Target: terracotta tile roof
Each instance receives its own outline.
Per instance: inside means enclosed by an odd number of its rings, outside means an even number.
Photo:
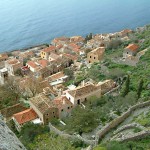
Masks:
[[[21,52],[19,55],[19,57],[25,58],[29,57],[33,57],[34,56],[34,52],[32,51],[24,51],[26,52]]]
[[[97,48],[93,50],[90,52],[88,52],[94,54],[98,55],[103,54],[105,50],[105,47],[101,47]]]
[[[130,44],[125,48],[130,50],[133,51],[137,51],[139,47],[138,45],[134,44]]]
[[[64,45],[60,44],[56,46],[57,49],[61,49],[63,46]]]
[[[63,56],[67,57],[68,58],[73,60],[77,60],[78,59],[77,56],[69,54],[64,53]]]
[[[43,114],[50,108],[56,108],[56,107],[50,98],[45,95],[42,93],[40,93],[40,94],[30,99],[30,103],[31,103]]]
[[[55,74],[54,74],[49,77],[48,78],[49,81],[54,81],[65,76],[63,72],[59,72]]]
[[[39,66],[33,61],[29,61],[28,60],[27,65],[32,67],[33,68],[37,68]]]
[[[44,68],[49,65],[49,62],[47,60],[43,59],[36,62],[40,65],[40,66]]]
[[[35,112],[31,107],[30,109],[28,109],[13,115],[13,116],[15,119],[19,124],[23,124],[27,122],[31,121],[37,118],[37,114]]]
[[[55,46],[51,46],[42,50],[44,52],[50,52],[55,50],[57,48]]]
[[[14,58],[7,61],[7,63],[11,65],[13,65],[21,62],[18,61],[20,60],[18,60]]]
[[[68,100],[66,96],[59,96],[61,97],[56,97],[53,101],[53,102],[57,107],[58,109],[62,109],[63,106],[67,104],[68,105],[73,106],[73,104],[69,101],[71,100]]]
[[[80,97],[81,96],[86,95],[97,90],[97,87],[95,85],[91,84],[86,84],[85,86],[77,87],[76,89],[68,91],[69,94],[76,98],[76,97]]]
[[[3,116],[3,117],[8,118],[13,116],[13,114],[15,114],[19,112],[27,109],[27,108],[23,106],[19,103],[17,104],[12,106],[6,107],[8,108],[3,109],[0,111]]]
[[[70,46],[70,47],[79,49],[81,47],[77,45],[78,44],[72,43],[68,45]]]
[[[60,41],[68,41],[70,39],[66,37],[59,37],[57,38],[56,38],[52,41],[55,43],[59,42]]]

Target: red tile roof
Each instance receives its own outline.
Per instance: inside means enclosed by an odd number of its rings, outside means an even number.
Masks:
[[[28,109],[26,110],[13,115],[13,116],[15,119],[19,124],[23,124],[27,122],[31,121],[37,118],[37,115],[34,110],[30,108],[31,109]]]
[[[34,68],[38,67],[37,63],[36,65],[34,61],[28,61],[27,64],[29,66],[33,68]]]
[[[50,52],[55,50],[57,48],[55,46],[51,46],[42,50],[44,52]]]
[[[47,60],[41,59],[43,60],[39,60],[37,63],[43,67],[44,67],[48,66],[49,62]]]
[[[19,60],[18,60],[14,58],[12,59],[11,59],[7,61],[9,65],[10,64],[13,65],[19,63]]]
[[[130,44],[125,48],[130,50],[133,51],[137,51],[139,47],[138,45],[134,44]]]
[[[76,56],[69,54],[64,53],[63,55],[68,58],[72,59],[73,60],[77,60],[78,59],[77,56]]]
[[[70,47],[74,49],[79,49],[81,47],[76,44],[72,43],[68,45],[70,46]]]

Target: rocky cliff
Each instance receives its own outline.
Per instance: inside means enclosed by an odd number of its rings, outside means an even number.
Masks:
[[[8,127],[2,120],[1,115],[0,117],[0,150],[26,150],[26,149],[16,136]]]

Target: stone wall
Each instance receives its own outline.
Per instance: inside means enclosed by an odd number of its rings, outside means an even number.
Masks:
[[[150,130],[144,130],[146,131],[142,131],[128,136],[119,138],[115,140],[122,142],[126,141],[137,140],[142,139],[148,136],[150,136]]]
[[[0,150],[26,150],[26,149],[19,140],[16,136],[7,126],[2,120],[0,117]]]
[[[97,145],[99,140],[103,138],[101,137],[103,137],[112,129],[116,127],[121,123],[127,118],[128,118],[133,111],[139,108],[140,108],[150,105],[150,100],[142,103],[140,103],[135,105],[128,109],[128,111],[127,111],[117,118],[112,121],[106,125],[99,131],[97,132],[96,136],[95,145]]]
[[[95,141],[96,140],[89,140],[84,138],[79,135],[73,135],[67,134],[62,131],[61,131],[56,128],[50,123],[49,122],[49,126],[50,130],[59,135],[67,139],[80,140],[89,145],[94,145]]]

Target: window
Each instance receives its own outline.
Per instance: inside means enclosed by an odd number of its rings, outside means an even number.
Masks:
[[[63,112],[63,108],[61,111]]]
[[[70,107],[67,108],[70,109]]]
[[[55,119],[55,116],[54,117]]]
[[[54,112],[53,113],[54,115]]]
[[[95,57],[94,58],[95,60]]]
[[[80,105],[80,100],[81,99],[77,100],[77,104]]]
[[[47,115],[48,117],[48,114]]]
[[[91,56],[90,57],[91,59]]]
[[[70,96],[69,99],[70,101]]]

